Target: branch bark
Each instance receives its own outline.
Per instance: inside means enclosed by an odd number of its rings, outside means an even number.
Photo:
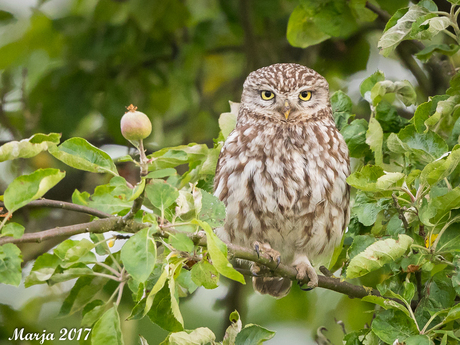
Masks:
[[[149,225],[129,220],[124,220],[120,217],[111,217],[104,219],[96,220],[91,222],[62,227],[59,227],[43,231],[32,233],[26,233],[20,238],[15,238],[7,236],[0,238],[0,245],[7,243],[12,243],[41,242],[53,238],[63,236],[70,236],[83,233],[102,233],[110,231],[121,231],[134,233]]]
[[[56,208],[83,213],[98,217],[99,218],[106,218],[113,217],[112,215],[95,209],[90,207],[74,204],[69,202],[59,201],[47,199],[38,199],[40,200],[35,200],[28,203],[25,207],[41,207]],[[4,203],[0,201],[0,207],[4,207]]]

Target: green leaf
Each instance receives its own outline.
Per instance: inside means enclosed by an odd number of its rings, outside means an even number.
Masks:
[[[449,310],[445,320],[443,320],[443,323],[447,323],[455,320],[460,319],[460,304],[458,304],[449,309]]]
[[[376,222],[378,213],[383,210],[388,209],[389,205],[389,199],[385,198],[381,198],[376,200],[375,198],[371,198],[362,191],[358,192],[352,209],[352,213],[358,217],[359,222],[366,226],[371,226]]]
[[[171,333],[165,341],[160,344],[167,345],[205,345],[210,343],[214,343],[215,337],[214,333],[209,329],[205,327],[200,327],[192,331],[186,331]]]
[[[237,334],[235,341],[235,345],[257,345],[261,344],[265,341],[269,340],[273,338],[275,334],[275,332],[269,330],[258,325],[252,324],[248,324]]]
[[[199,216],[200,220],[206,222],[213,228],[215,228],[223,225],[225,221],[226,213],[225,206],[222,201],[221,201],[215,196],[201,189],[200,191],[202,196],[202,203],[201,210]]]
[[[371,327],[372,331],[384,342],[391,344],[397,339],[402,342],[411,336],[419,334],[419,332],[413,319],[409,318],[406,314],[398,310],[389,309],[378,313],[377,312],[375,318],[372,322]]]
[[[378,15],[374,12],[366,7],[366,1],[358,0],[352,0],[348,3],[353,14],[357,21],[362,22],[371,22],[377,19]]]
[[[361,190],[368,191],[377,191],[377,182],[379,178],[385,175],[385,173],[381,167],[377,166],[369,165],[365,165],[358,171],[350,175],[347,179],[347,183],[351,186]]]
[[[133,190],[132,194],[129,198],[128,201],[133,201],[139,197],[141,196],[145,189],[145,185],[146,181],[147,180],[143,179],[141,181],[136,184]]]
[[[414,104],[416,100],[416,95],[415,90],[411,83],[406,80],[393,82],[388,80],[378,82],[372,87],[370,97],[374,106],[381,102],[384,96],[389,93],[395,93],[398,98],[407,106]]]
[[[433,44],[426,47],[419,52],[415,54],[416,57],[423,62],[425,62],[429,60],[434,53],[439,53],[445,55],[451,56],[455,54],[460,48],[460,46],[456,44]]]
[[[61,172],[57,169],[47,168],[49,169],[39,169],[32,173],[33,174],[19,176],[9,184],[4,194],[4,202],[7,209],[11,213],[33,201],[43,196],[47,191],[53,187],[65,176],[65,172]]]
[[[93,300],[84,307],[82,313],[82,317],[81,326],[84,327],[92,327],[96,321],[98,321],[103,316],[106,306],[106,305],[103,301],[99,300]]]
[[[118,174],[116,167],[109,155],[91,144],[82,138],[75,137],[67,140],[57,147],[53,147],[49,151],[53,156],[71,167],[81,170],[98,173],[109,173],[117,176]]]
[[[342,91],[338,91],[334,92],[330,99],[333,112],[346,112],[350,113],[352,110],[352,103],[351,98]]]
[[[351,245],[347,251],[347,255],[349,259],[351,259],[362,252],[368,247],[372,244],[376,242],[376,238],[374,236],[368,235],[358,235],[353,237],[353,241]]]
[[[456,145],[445,159],[439,159],[431,163],[427,164],[420,174],[420,182],[423,184],[427,183],[428,185],[432,186],[448,176],[453,172],[460,163],[460,145]]]
[[[429,11],[432,12],[434,12],[438,11],[438,8],[436,4],[433,0],[421,0],[418,4],[418,5],[423,7]]]
[[[21,262],[23,261],[22,259],[21,250],[15,245],[11,243],[7,243],[0,246],[0,283],[12,285],[19,286],[22,276]]]
[[[395,24],[387,29],[386,30],[380,39],[378,43],[378,47],[382,55],[387,56],[393,51],[400,42],[408,38],[412,29],[412,25],[419,17],[424,15],[428,13],[428,10],[426,8],[416,5],[414,5],[409,7],[408,11],[404,15],[399,18],[402,12],[398,12],[394,15],[399,17]],[[390,19],[391,24],[395,23]]]
[[[220,129],[223,135],[223,139],[225,140],[234,129],[236,125],[236,120],[238,115],[240,103],[237,103],[229,101],[231,111],[226,113],[222,113],[220,116],[218,121]]]
[[[227,258],[227,249],[226,245],[222,242],[212,230],[210,226],[206,223],[202,221],[197,220],[193,220],[192,223],[197,224],[205,230],[207,237],[207,248],[212,260],[213,265],[219,273],[228,278],[239,282],[245,284],[244,276],[239,272],[235,270]]]
[[[121,331],[119,313],[118,315],[117,306],[113,306],[113,307],[106,311],[102,316],[96,323],[93,328],[91,334],[91,344],[95,345],[104,344],[116,345],[117,344],[121,345],[124,344],[122,335]]]
[[[452,282],[450,278],[446,276],[445,270],[435,274],[427,283],[423,292],[423,297],[419,303],[415,311],[415,316],[419,325],[426,325],[426,324],[435,312],[445,309],[451,308],[453,306],[456,295],[454,288],[452,286]],[[436,317],[427,327],[427,330],[442,321],[441,317]]]
[[[305,48],[309,46],[315,45],[326,40],[331,37],[329,35],[321,31],[314,22],[312,18],[309,17],[309,13],[300,5],[294,9],[289,18],[287,30],[287,38],[289,42],[292,46],[301,48]]]
[[[66,251],[64,259],[65,261],[76,262],[96,262],[95,254],[90,251],[94,248],[94,244],[90,241],[84,238],[79,241],[74,241],[75,244]],[[70,239],[66,241],[71,241]]]
[[[84,276],[89,276],[93,274],[93,271],[84,264],[76,264],[71,267],[63,269],[59,268],[56,271],[48,281],[47,281],[49,285],[54,285],[54,284],[66,281]],[[58,270],[63,272],[57,272]],[[79,266],[81,267],[74,267]]]
[[[156,179],[158,179],[171,176],[177,174],[176,169],[172,168],[164,168],[166,169],[162,169],[150,172],[145,178]]]
[[[149,164],[149,171],[162,169],[174,167],[191,162],[197,162],[207,160],[209,148],[204,144],[196,144],[192,143],[188,145],[181,145],[176,147],[166,148],[159,150],[148,156],[151,161]]]
[[[158,279],[155,283],[145,300],[145,305],[143,311],[141,315],[142,317],[146,315],[153,305],[156,294],[164,287],[168,277],[167,270],[168,266],[165,266],[161,274]],[[133,314],[128,318],[129,319],[133,318]]]
[[[452,225],[442,234],[436,247],[436,253],[447,253],[460,252],[460,228],[458,223]]]
[[[0,237],[6,236],[10,236],[14,238],[19,238],[23,236],[25,228],[21,225],[17,223],[13,222],[11,222],[7,224],[1,229],[1,233]]]
[[[156,225],[149,228],[144,228],[131,237],[123,246],[121,250],[121,259],[127,272],[136,280],[140,282],[145,282],[153,270],[156,260],[156,251],[157,251],[155,242],[152,236],[157,230]]]
[[[385,80],[385,76],[384,76],[383,72],[382,72],[378,70],[370,76],[363,81],[360,86],[360,92],[363,97],[369,102],[371,102],[370,93],[375,84],[377,83]]]
[[[25,280],[25,286],[26,288],[36,284],[41,284],[46,282],[53,275],[61,261],[58,256],[48,253],[44,253],[38,257],[35,261],[32,269],[30,273]]]
[[[411,121],[414,125],[417,132],[420,133],[427,132],[428,130],[426,126],[426,122],[430,116],[432,116],[436,111],[438,103],[441,101],[447,100],[450,97],[447,95],[442,95],[440,96],[438,95],[433,97],[427,102],[420,104],[417,108]]]
[[[349,96],[343,92],[339,90],[334,93],[331,97],[331,103],[333,111],[333,115],[335,123],[336,123],[336,127],[340,130],[348,123],[349,119],[353,119],[355,115],[351,114],[352,108],[352,102]]]
[[[349,151],[351,157],[360,158],[365,155],[366,151],[369,151],[369,147],[366,143],[366,133],[368,129],[368,124],[366,120],[362,119],[356,119],[349,124],[344,126],[341,130],[341,134],[342,134],[347,144]]]
[[[367,274],[380,268],[387,263],[392,262],[402,257],[413,242],[412,238],[404,234],[400,234],[397,241],[391,238],[375,242],[368,247],[362,252],[351,259],[346,274],[348,278],[356,278]]]
[[[426,133],[417,133],[413,124],[404,128],[397,134],[391,133],[387,140],[387,145],[390,151],[397,153],[402,153],[413,156],[417,160],[425,164],[429,163],[442,156],[446,152],[448,151],[448,147],[444,140],[437,134],[430,131]]]
[[[182,233],[178,233],[174,234],[169,234],[168,243],[172,246],[177,250],[192,253],[195,246],[193,242],[186,234]]]
[[[177,301],[174,295],[174,290],[170,289],[174,286],[174,280],[169,280],[169,283],[164,285],[162,289],[157,292],[153,301],[152,307],[148,313],[150,320],[158,325],[164,329],[171,332],[177,332],[183,330],[183,321],[179,311]]]
[[[388,30],[396,25],[399,19],[403,17],[408,11],[410,9],[407,7],[403,7],[405,8],[398,8],[396,11],[386,24],[385,29],[384,27],[384,32],[388,31]]]
[[[128,200],[132,197],[133,190],[128,187],[124,178],[119,176],[115,176],[110,180],[109,184],[101,185],[97,186],[93,194],[87,201],[86,198],[86,194],[81,193],[82,198],[75,201],[81,201],[88,206],[110,214],[116,214],[125,210],[130,209],[132,205],[132,201]]]
[[[30,158],[35,156],[41,152],[48,150],[48,148],[56,146],[59,143],[61,135],[56,133],[52,133],[48,135],[38,133],[27,139],[24,139],[20,141],[11,141],[5,144],[0,147],[0,162],[11,160],[19,158]]]
[[[82,309],[102,288],[107,282],[108,278],[101,277],[97,276],[85,276],[78,278],[75,284],[72,288],[69,294],[64,301],[62,305],[58,316],[60,317],[70,315]]]
[[[191,272],[191,277],[193,281],[196,285],[205,287],[207,289],[213,289],[218,287],[219,274],[214,266],[204,260],[203,262],[199,262],[193,265]]]
[[[399,132],[401,128],[405,127],[409,121],[398,114],[396,107],[392,106],[388,101],[382,100],[377,106],[375,110],[375,119],[377,119],[380,124],[382,129],[384,133],[393,132]]]
[[[402,297],[410,304],[415,294],[415,285],[412,283],[405,281],[403,284],[404,288],[404,292]]]
[[[452,210],[460,208],[460,187],[456,187],[445,194],[434,198],[430,200],[428,204],[428,208],[430,212],[431,217],[435,217],[433,221],[436,222],[439,220]]]
[[[102,256],[107,255],[111,252],[108,246],[107,241],[105,241],[105,238],[104,234],[92,233],[90,233],[90,238],[93,242],[95,245],[95,249],[97,254]]]
[[[229,319],[231,322],[231,324],[226,330],[223,341],[223,345],[231,345],[235,344],[235,342],[237,334],[241,331],[242,327],[242,321],[241,321],[239,313],[235,310],[230,314]]]
[[[383,132],[381,127],[379,123],[375,118],[370,118],[368,130],[366,133],[366,142],[374,153],[375,160],[375,164],[379,166],[383,166],[383,154],[382,150],[383,144]]]
[[[343,338],[343,345],[363,345],[361,344],[370,345],[378,345],[379,341],[376,335],[369,329],[360,329],[362,330],[347,333]]]
[[[410,338],[405,339],[405,345],[434,345],[434,343],[430,338],[429,336],[425,335],[416,335],[412,336],[408,337]]]
[[[159,209],[163,211],[174,203],[177,198],[178,198],[179,194],[178,190],[169,184],[163,181],[152,181],[154,182],[146,186],[146,195],[152,204],[154,206]]]
[[[414,22],[412,29],[412,37],[417,39],[426,40],[431,40],[435,36],[450,26],[451,22],[449,18],[442,16],[437,17],[434,13],[434,17],[428,18],[419,24],[419,21]]]
[[[347,37],[349,36],[358,29],[358,24],[356,20],[353,16],[352,12],[347,2],[342,0],[329,0],[319,4],[316,0],[302,0],[301,4],[316,25],[318,30],[328,35],[335,37]],[[309,30],[308,34],[313,34],[313,32]]]

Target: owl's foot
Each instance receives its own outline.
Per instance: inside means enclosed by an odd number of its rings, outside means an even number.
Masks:
[[[261,256],[269,260],[275,261],[277,264],[277,268],[281,261],[281,254],[277,251],[271,248],[270,244],[268,243],[261,243],[257,241],[253,242],[253,246],[259,258]]]
[[[310,290],[318,286],[318,276],[315,270],[306,256],[300,260],[296,260],[294,264],[294,266],[297,271],[296,280],[301,281],[307,277],[309,278],[309,283],[308,281],[307,285],[309,289]]]

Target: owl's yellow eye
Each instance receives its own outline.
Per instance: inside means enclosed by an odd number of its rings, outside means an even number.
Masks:
[[[303,101],[308,101],[310,100],[312,95],[311,91],[304,91],[299,94],[299,98]]]
[[[261,98],[264,100],[270,100],[274,98],[275,96],[273,92],[272,91],[264,90],[265,91],[261,91]]]

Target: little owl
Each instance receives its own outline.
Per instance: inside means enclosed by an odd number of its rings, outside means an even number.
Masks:
[[[313,70],[297,64],[283,63],[261,68],[249,74],[243,86],[243,91],[235,130],[225,140],[218,162],[215,179],[215,195],[226,204],[227,212],[225,226],[216,232],[225,241],[244,246],[253,246],[259,252],[276,260],[295,267],[298,273],[297,279],[309,278],[308,287],[316,287],[318,283],[317,269],[322,265],[328,267],[334,250],[341,242],[343,232],[349,221],[349,189],[346,179],[350,171],[347,145],[335,125],[329,98],[328,84],[326,79]],[[254,290],[280,298],[290,291],[291,282],[288,278],[256,276],[253,282]],[[259,266],[253,266],[253,273],[260,270]]]

